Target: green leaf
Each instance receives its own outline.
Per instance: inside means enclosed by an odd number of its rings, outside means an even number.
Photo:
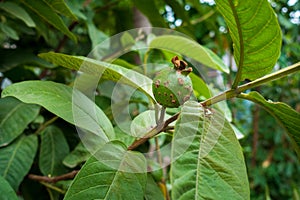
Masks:
[[[54,126],[49,126],[41,132],[41,142],[40,146],[39,163],[39,167],[43,175],[48,176],[55,176],[63,174],[67,172],[67,168],[65,168],[62,162],[65,157],[69,152],[69,147],[64,135],[60,129]]]
[[[137,0],[133,0],[133,4],[146,16],[150,22],[152,26],[161,27],[167,27],[166,23],[164,19],[159,12],[159,8],[156,6],[155,1],[151,0],[142,0],[144,1]]]
[[[118,65],[128,69],[132,69],[137,68],[137,66],[126,61],[127,60],[119,59],[120,58],[113,60],[112,63],[116,65]]]
[[[53,65],[42,59],[38,57],[31,52],[27,51],[23,49],[22,50],[18,49],[1,49],[0,52],[1,57],[2,57],[0,61],[0,72],[4,72],[18,66],[18,65],[27,64],[49,68],[53,68]]]
[[[77,18],[72,12],[68,6],[65,2],[64,0],[42,0],[46,3],[54,10],[60,14],[65,16],[68,17],[72,18],[73,20],[77,20]]]
[[[0,175],[4,177],[10,184],[12,188],[16,191],[24,177],[29,171],[33,162],[37,149],[37,135],[29,135],[31,136],[21,137],[20,139],[6,147],[0,149]]]
[[[164,0],[166,4],[170,6],[172,9],[176,16],[176,18],[182,19],[184,24],[185,22],[187,25],[191,25],[190,23],[190,19],[187,11],[185,10],[183,2],[182,4],[177,1],[168,0]]]
[[[15,40],[19,40],[19,37],[17,32],[12,28],[6,24],[4,23],[0,23],[0,28],[1,30],[6,36],[11,38]]]
[[[77,40],[76,36],[72,33],[64,23],[60,16],[56,14],[52,8],[43,1],[27,0],[22,0],[22,2],[32,10],[44,20],[50,24],[63,33],[71,39],[76,42]]]
[[[106,144],[93,156],[86,162],[75,178],[65,196],[65,200],[79,200],[88,198],[91,199],[134,199],[143,199],[147,179],[146,168],[146,161],[143,155],[137,152],[127,151],[125,145],[118,141],[114,141]]]
[[[164,200],[164,197],[162,192],[155,181],[154,180],[151,174],[148,174],[147,177],[147,182],[145,194],[144,199],[147,200]]]
[[[2,93],[3,97],[9,96],[13,96],[26,103],[32,103],[40,105],[70,123],[74,124],[79,127],[91,132],[97,135],[99,144],[107,142],[114,137],[114,131],[111,123],[101,109],[94,104],[96,103],[93,102],[80,92],[79,91],[68,86],[62,84],[49,81],[26,81],[18,83],[8,86]]]
[[[72,13],[80,19],[84,20],[85,21],[87,20],[86,13],[83,13],[82,10],[83,6],[82,8],[82,2],[78,1],[66,1],[65,3],[67,4]]]
[[[154,48],[166,50],[174,52],[178,53],[176,54],[181,54],[185,56],[201,63],[213,69],[219,70],[226,73],[229,73],[229,68],[224,64],[222,60],[209,49],[199,44],[193,40],[185,37],[172,35],[166,35],[164,36],[159,36],[153,39],[150,44],[150,48]]]
[[[135,44],[136,42],[135,40],[131,34],[127,32],[124,32],[120,38],[120,42],[121,42],[123,48],[127,48]]]
[[[132,136],[140,138],[144,136],[144,134],[152,129],[156,126],[155,115],[155,111],[153,110],[148,110],[143,112],[133,119],[130,129],[131,129],[131,134]],[[164,120],[166,120],[171,117],[170,115],[166,114],[165,113]]]
[[[230,123],[230,125],[236,136],[239,141],[241,139],[244,138],[244,135],[234,124]]]
[[[280,54],[282,37],[281,36],[281,30],[275,14],[268,1],[266,0],[258,0],[254,1],[250,0],[245,1],[233,0],[216,0],[217,8],[224,18],[227,24],[233,43],[234,57],[239,69],[236,79],[237,83],[245,79],[253,80],[269,73],[273,68]]]
[[[87,21],[87,25],[88,31],[89,36],[92,43],[92,47],[93,49],[102,42],[108,38],[108,36],[103,32],[98,29],[95,25],[92,20],[88,20],[90,21]]]
[[[152,92],[152,80],[145,76],[132,70],[126,69],[120,66],[104,62],[98,61],[88,58],[76,56],[72,56],[53,52],[48,52],[50,53],[45,53],[39,54],[40,57],[48,61],[61,66],[74,70],[78,70],[90,75],[92,75],[96,78],[101,75],[101,79],[111,80],[116,82],[123,83],[138,89],[143,92],[155,102]]]
[[[18,200],[18,198],[15,192],[6,180],[1,176],[0,177],[0,186],[1,184],[0,191],[0,199],[5,200]]]
[[[24,131],[28,124],[34,120],[37,116],[39,112],[40,108],[39,106],[30,104],[26,104],[16,99],[11,97],[6,97],[8,98],[1,98],[0,101],[0,147],[8,145],[11,142],[20,135]]]
[[[189,73],[191,74],[189,75],[192,81],[194,94],[195,94],[198,100],[200,99],[201,100],[207,99],[215,95],[217,95],[221,92],[220,91],[216,89],[211,85],[208,86],[201,78],[193,73]],[[226,119],[230,122],[232,121],[232,114],[228,106],[226,101],[222,101],[215,104],[215,108],[224,113]]]
[[[212,94],[208,86],[207,85],[200,77],[193,73],[190,73],[189,75],[192,81],[193,86],[193,90],[197,98],[202,99],[207,99],[211,97],[212,95]]]
[[[155,116],[155,111],[153,110],[148,110],[140,114],[136,117],[133,120],[131,124],[131,131],[130,131],[132,136],[140,138],[143,137],[144,134],[152,129],[156,125]]]
[[[300,193],[296,186],[294,186],[293,189],[293,200],[300,200]]]
[[[71,153],[66,156],[63,160],[63,164],[68,167],[71,168],[73,168],[86,161],[91,155],[90,151],[87,150],[82,142],[80,142]]]
[[[120,126],[115,126],[114,128],[116,135],[116,140],[118,140],[124,143],[127,147],[131,145],[135,140],[136,138],[124,131],[125,130],[119,127]],[[125,127],[130,127],[130,122],[124,122],[129,125],[125,125]],[[122,123],[121,126],[123,125]]]
[[[80,141],[73,151],[64,158],[63,163],[64,165],[68,167],[73,168],[79,165],[84,162],[93,154],[103,145],[103,141],[99,140],[98,136],[90,132],[85,132],[84,134],[80,134],[81,143]],[[115,127],[114,129],[115,134],[116,138],[114,139],[119,139],[118,134],[115,130]],[[132,140],[130,144],[133,142],[134,138],[132,136]],[[126,136],[128,136],[127,133]]]
[[[23,8],[16,4],[12,2],[1,2],[0,5],[0,9],[2,9],[16,17],[23,21],[24,21],[25,24],[30,27],[34,27],[36,26],[34,22],[28,13]]]
[[[256,103],[260,105],[276,118],[281,125],[287,132],[293,145],[294,149],[298,155],[298,156],[300,160],[300,114],[296,111],[286,104],[281,102],[273,102],[270,100],[265,100],[263,96],[262,96],[257,92],[254,91],[247,94],[242,94],[238,97],[241,98],[246,99]]]
[[[176,124],[172,148],[172,160],[175,160],[171,168],[172,199],[246,199],[250,199],[250,194],[246,168],[242,151],[238,141],[234,133],[229,124],[221,114],[215,110],[210,113],[208,109],[204,115],[204,108],[200,106],[198,102],[188,102],[183,105],[180,117]]]

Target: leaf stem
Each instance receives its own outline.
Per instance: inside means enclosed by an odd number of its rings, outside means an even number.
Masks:
[[[284,77],[288,75],[296,72],[300,70],[300,62],[299,62],[290,66],[277,71],[273,73],[267,75],[248,83],[242,85],[237,87],[236,89],[230,89],[216,96],[210,98],[200,103],[204,106],[204,107],[209,106],[218,102],[235,97],[236,97],[241,93],[247,90],[261,85],[268,82]]]
[[[58,119],[58,116],[56,116],[54,117],[42,124],[40,126],[35,132],[34,134],[38,134],[43,130],[49,125],[51,124]]]
[[[214,10],[212,10],[203,15],[199,18],[193,20],[192,19],[190,23],[193,25],[200,23],[204,21],[210,17],[214,14],[215,14],[216,11]]]
[[[239,87],[238,88],[239,93],[240,93],[248,89],[256,87],[268,82],[273,81],[280,78],[284,77],[288,75],[296,72],[300,70],[300,62],[299,62],[284,68],[275,72],[262,77],[246,84],[242,85]]]
[[[73,179],[79,171],[80,170],[74,170],[70,172],[62,175],[53,177],[43,176],[32,174],[28,174],[28,178],[32,180],[35,180],[41,182],[51,183],[55,183],[62,180],[66,180]]]
[[[58,187],[49,183],[43,182],[39,182],[46,187],[51,189],[62,194],[65,194],[67,192]]]

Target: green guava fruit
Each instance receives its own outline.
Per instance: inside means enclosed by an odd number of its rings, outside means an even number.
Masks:
[[[154,96],[157,102],[164,107],[174,108],[178,107],[188,100],[189,100],[191,95],[193,91],[192,82],[188,75],[192,70],[192,68],[188,68],[186,62],[179,60],[177,56],[172,58],[172,62],[175,66],[172,68],[164,69],[157,73],[153,81],[152,87]]]

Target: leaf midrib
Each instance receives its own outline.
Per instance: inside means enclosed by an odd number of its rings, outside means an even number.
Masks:
[[[78,110],[80,110],[92,119],[93,119],[93,121],[97,124],[101,131],[102,130],[105,134],[103,135],[105,135],[105,139],[108,141],[109,140],[106,131],[103,130],[103,129],[91,115],[83,109],[81,109],[81,107],[76,104],[74,104]],[[54,93],[56,97],[66,104],[68,104],[72,105],[72,101],[69,100],[69,98],[67,98],[67,102],[63,97],[64,96],[59,95]],[[39,94],[43,94],[43,93],[48,96],[53,96],[53,93],[45,91],[39,91]],[[69,120],[69,122],[74,123],[74,121],[73,116],[70,122]],[[81,95],[85,96],[82,94],[81,94]],[[49,81],[48,83],[50,83]],[[41,104],[40,102],[39,104]],[[98,134],[97,132],[96,134]]]
[[[242,75],[242,70],[244,59],[244,44],[242,31],[240,22],[238,16],[238,15],[232,0],[228,0],[229,4],[231,9],[236,23],[239,39],[240,52],[239,57],[238,69],[234,82],[232,86],[232,89],[235,89],[238,85],[241,79]]]
[[[20,140],[17,144],[12,154],[12,155],[7,164],[7,166],[3,174],[4,179],[5,178],[10,168],[10,166],[12,163],[16,155],[17,150],[18,151],[20,144],[21,146],[22,140]]]
[[[53,174],[54,170],[55,157],[56,153],[55,155],[55,150],[54,139],[52,131],[50,132],[50,136],[51,148],[52,146],[51,151],[52,154],[51,159],[51,164],[50,173]]]
[[[10,116],[11,118],[11,115],[13,115],[19,107],[23,106],[21,102],[19,105],[15,106],[16,107],[12,109],[4,118],[1,122],[0,125],[0,127],[7,121]]]

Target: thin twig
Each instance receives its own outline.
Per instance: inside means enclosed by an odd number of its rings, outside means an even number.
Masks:
[[[54,185],[44,182],[40,182],[41,184],[48,188],[58,192],[62,194],[65,194],[67,192],[58,187]]]
[[[66,180],[73,179],[79,171],[80,170],[73,170],[73,171],[62,175],[53,177],[43,176],[32,174],[28,174],[28,177],[29,179],[41,182],[51,183],[55,183],[62,180]]]
[[[42,131],[48,126],[58,119],[58,116],[56,116],[54,117],[42,124],[40,126],[35,132],[34,134],[38,134]]]
[[[189,22],[193,25],[200,23],[204,21],[213,15],[216,11],[214,10],[212,10],[210,11],[199,18],[195,19],[196,20],[191,20],[191,22]]]
[[[60,41],[58,45],[55,49],[54,52],[60,52],[60,51],[64,46],[68,38],[65,34],[64,37]],[[72,22],[70,26],[68,28],[70,31],[75,28],[75,27],[78,23],[78,21],[73,21],[75,22]]]

